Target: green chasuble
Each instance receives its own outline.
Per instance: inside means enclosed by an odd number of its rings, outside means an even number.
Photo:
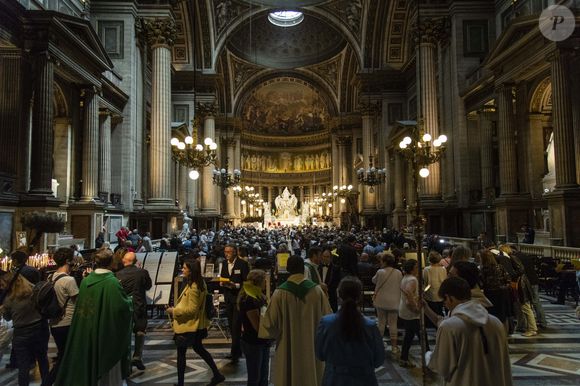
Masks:
[[[317,286],[317,284],[310,280],[306,279],[298,284],[292,281],[288,280],[278,287],[280,289],[285,290],[292,293],[296,296],[301,300],[305,300],[304,299],[309,290]]]
[[[81,282],[75,310],[67,339],[65,352],[60,365],[55,385],[60,386],[95,386],[100,378],[111,370],[121,360],[123,379],[130,374],[130,350],[132,327],[132,302],[112,272],[97,274],[93,272]]]

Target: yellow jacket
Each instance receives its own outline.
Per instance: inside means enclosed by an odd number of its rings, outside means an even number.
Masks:
[[[204,329],[209,326],[209,321],[206,316],[205,309],[205,298],[208,290],[204,288],[200,291],[196,283],[193,283],[186,286],[177,300],[176,304],[173,311],[173,331],[178,334],[189,332],[194,332],[198,330]]]

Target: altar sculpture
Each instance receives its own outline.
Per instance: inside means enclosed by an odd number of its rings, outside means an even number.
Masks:
[[[302,224],[302,219],[297,212],[297,208],[298,200],[295,195],[290,193],[286,186],[281,195],[277,196],[274,201],[275,207],[275,215],[269,216],[264,215],[264,227],[283,226],[296,226]]]
[[[297,216],[296,208],[298,201],[295,195],[290,193],[287,187],[286,187],[281,195],[275,198],[276,214],[277,218],[283,219],[285,220],[290,218],[290,216]]]

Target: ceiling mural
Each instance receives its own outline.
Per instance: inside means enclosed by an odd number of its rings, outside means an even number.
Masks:
[[[329,118],[328,111],[324,101],[318,93],[306,82],[292,78],[279,78],[267,82],[253,92],[246,102],[243,109],[243,126],[248,130],[258,133],[270,135],[299,135],[324,130]]]

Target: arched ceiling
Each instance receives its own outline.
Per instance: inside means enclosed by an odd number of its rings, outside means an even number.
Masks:
[[[179,34],[174,52],[174,60],[177,70],[196,69],[199,78],[207,76],[215,80],[217,97],[222,111],[241,117],[259,86],[285,77],[307,84],[324,100],[326,111],[332,115],[356,110],[362,74],[384,71],[399,71],[409,60],[409,29],[412,2],[407,0],[329,0],[321,1],[307,0],[187,0],[175,6]],[[269,12],[289,8],[302,11],[306,17],[301,24],[286,29],[269,24],[267,17]]]
[[[289,69],[307,66],[324,61],[336,55],[346,46],[346,41],[341,33],[330,24],[310,14],[306,14],[303,21],[299,25],[288,28],[281,28],[268,22],[268,10],[253,17],[227,37],[227,48],[238,57],[257,65],[279,69]]]

